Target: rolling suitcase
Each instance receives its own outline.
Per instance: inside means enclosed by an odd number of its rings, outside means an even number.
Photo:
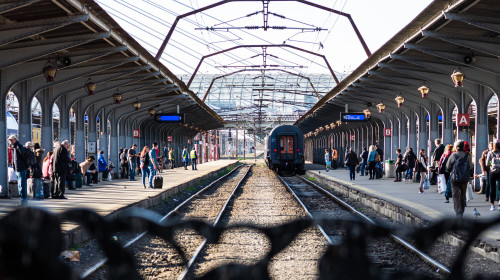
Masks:
[[[163,178],[160,176],[154,176],[153,181],[153,187],[156,188],[162,188],[163,184]]]

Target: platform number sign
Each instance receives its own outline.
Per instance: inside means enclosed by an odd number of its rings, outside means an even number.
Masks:
[[[138,129],[133,129],[133,137],[136,138],[140,138],[140,130]]]
[[[384,131],[384,136],[387,137],[391,137],[392,135],[392,129],[390,128],[385,128]]]
[[[461,127],[470,126],[470,118],[469,114],[457,114],[456,120],[457,124],[457,127]]]
[[[167,139],[168,142],[172,142],[172,136],[168,136]]]
[[[188,144],[191,144],[191,140],[189,138],[187,141]]]
[[[351,141],[355,141],[355,135],[351,135],[350,138]]]

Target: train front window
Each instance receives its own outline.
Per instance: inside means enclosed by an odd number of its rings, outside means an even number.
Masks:
[[[280,153],[283,154],[293,154],[294,152],[294,137],[292,136],[280,136]]]

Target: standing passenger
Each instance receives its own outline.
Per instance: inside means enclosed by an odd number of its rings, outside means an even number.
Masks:
[[[326,170],[328,173],[331,164],[330,160],[330,156],[328,150],[329,149],[325,149],[325,153],[324,157],[325,161]]]
[[[332,159],[332,164],[331,166],[332,170],[337,169],[337,167],[338,153],[336,149],[332,148],[332,155],[331,153]]]
[[[142,151],[140,154],[140,162],[141,160],[140,166],[142,177],[142,179],[143,187],[146,188],[146,180],[148,180],[149,174],[149,148],[148,146],[144,146]]]
[[[495,210],[494,202],[496,199],[496,195],[498,187],[497,185],[500,181],[500,142],[498,139],[494,145],[493,150],[489,152],[486,162],[489,166],[489,171],[490,175],[489,179],[490,193],[489,197],[491,204],[490,210],[493,211]],[[499,204],[499,211],[500,209],[500,202]]]
[[[122,153],[120,155],[121,174],[121,179],[129,178],[128,177],[129,164],[128,161],[128,149],[124,149]]]
[[[463,140],[457,140],[454,145],[456,152],[452,154],[449,158],[446,166],[446,170],[451,174],[452,195],[453,199],[454,207],[457,217],[463,217],[464,209],[466,205],[466,197],[467,185],[470,179],[470,173],[473,169],[472,158],[465,150],[465,144]],[[491,211],[495,210],[492,199],[490,194],[490,201],[492,201]],[[499,142],[497,149],[499,156],[500,154],[500,144]]]
[[[368,161],[368,154],[369,154],[366,148],[365,146],[361,155],[360,155],[362,159],[361,167],[360,168],[360,172],[361,172],[360,176],[364,176],[368,173],[365,173],[367,169]]]
[[[195,147],[193,147],[190,154],[192,165],[192,170],[197,170],[197,153]]]
[[[19,143],[16,136],[12,135],[8,139],[9,143],[12,148],[12,159],[13,167],[16,173],[18,180],[18,189],[19,195],[21,200],[18,206],[22,206],[27,205],[28,201],[27,200],[27,166],[24,159],[25,152],[25,148]]]
[[[158,150],[157,143],[153,141],[151,150],[149,152],[149,176],[149,187],[152,188],[154,187],[153,182],[154,176],[155,178],[158,163],[157,158],[157,152]]]
[[[418,171],[420,176],[419,193],[424,193],[424,189],[423,188],[425,180],[425,178],[427,174],[427,158],[425,155],[425,150],[423,149],[421,149],[419,153],[418,162],[417,166],[415,167]]]
[[[485,194],[486,196],[486,200],[484,201],[489,201],[489,195],[490,191],[489,186],[489,175],[490,177],[489,163],[486,161],[489,153],[493,150],[494,146],[494,142],[490,142],[487,149],[483,152],[481,157],[479,161],[482,171],[482,175],[480,180],[481,190],[478,192],[481,194]]]
[[[169,168],[174,169],[175,161],[174,152],[174,148],[170,148],[169,154],[168,155],[171,167]]]
[[[130,148],[128,152],[128,156],[129,170],[130,181],[135,181],[135,173],[137,165],[137,159],[138,159],[136,150],[137,146],[136,144],[133,144]]]
[[[370,176],[369,180],[373,180],[375,177],[375,171],[376,159],[378,154],[374,145],[371,145],[369,148],[368,165]]]
[[[443,174],[445,178],[446,188],[444,195],[445,195],[445,203],[449,203],[449,198],[453,197],[452,196],[451,184],[450,179],[450,174],[451,173],[446,170],[446,165],[448,160],[452,153],[453,145],[450,144],[445,147],[445,150],[441,156],[438,166],[438,174]]]
[[[403,157],[401,153],[401,149],[397,148],[396,150],[397,156],[397,160],[395,164],[396,168],[396,180],[395,178],[394,182],[401,182],[402,180],[402,171],[403,173],[402,167],[403,161]]]
[[[348,167],[350,176],[350,180],[355,180],[355,171],[356,167],[359,163],[359,160],[356,154],[352,148],[351,147],[347,155],[346,164]]]
[[[182,160],[184,165],[184,169],[187,170],[187,168],[189,161],[189,154],[186,146],[185,146],[182,152]]]
[[[68,154],[69,144],[67,140],[64,140],[61,144],[57,146],[54,152],[53,163],[54,188],[54,192],[52,194],[52,199],[68,199],[64,195],[65,191],[66,177],[68,170],[70,159]]]

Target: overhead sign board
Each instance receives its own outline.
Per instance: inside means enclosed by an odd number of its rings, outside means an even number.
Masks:
[[[172,136],[167,136],[167,140],[168,142],[172,142]]]
[[[350,138],[351,141],[355,141],[355,135],[351,135]]]
[[[138,129],[133,129],[133,137],[136,138],[140,138],[140,130]]]
[[[457,126],[457,127],[470,126],[470,118],[469,114],[457,114],[456,120]]]
[[[384,136],[387,137],[391,137],[392,135],[392,129],[390,128],[384,128]]]
[[[341,113],[341,121],[344,122],[365,122],[370,120],[370,118],[366,118],[365,114],[363,113]]]
[[[155,116],[155,120],[159,122],[166,123],[184,123],[185,118],[184,114],[159,114]]]

